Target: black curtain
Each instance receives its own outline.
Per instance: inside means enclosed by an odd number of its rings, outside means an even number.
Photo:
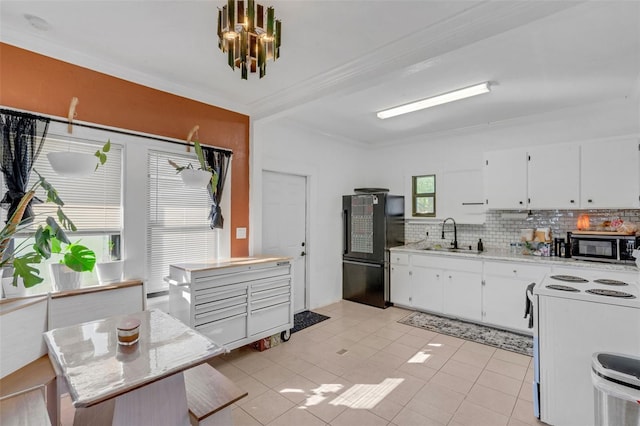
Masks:
[[[0,120],[2,138],[0,158],[0,169],[4,175],[7,191],[0,202],[5,209],[8,205],[7,221],[12,216],[22,198],[28,190],[29,176],[34,163],[42,148],[50,120],[46,118],[10,110],[0,110]],[[21,220],[32,220],[33,212],[30,202]]]
[[[216,188],[212,188],[210,183],[207,188],[212,203],[209,217],[211,229],[223,229],[224,220],[220,206],[220,204],[231,158],[232,151],[221,150],[204,146],[201,146],[207,165],[213,169],[218,175],[218,180]]]

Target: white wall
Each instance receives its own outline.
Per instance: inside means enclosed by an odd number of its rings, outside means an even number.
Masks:
[[[496,123],[469,129],[461,129],[447,134],[431,135],[404,141],[390,141],[384,146],[365,146],[317,134],[283,120],[254,124],[252,154],[251,196],[252,252],[259,255],[261,244],[261,170],[269,170],[310,176],[310,207],[309,272],[311,309],[341,299],[341,195],[352,193],[354,187],[386,187],[392,193],[410,196],[410,186],[406,182],[413,174],[440,173],[445,170],[482,169],[483,153],[487,151],[528,146],[601,139],[623,135],[640,135],[640,111],[638,98],[614,100],[604,104],[592,105]],[[603,157],[606,157],[606,142],[603,142]]]
[[[283,121],[262,123],[258,121],[253,124],[251,158],[250,195],[251,255],[259,255],[261,248],[262,210],[262,170],[306,176],[308,181],[308,225],[306,247],[308,265],[307,276],[311,309],[340,300],[342,296],[342,238],[342,195],[353,193],[353,188],[365,184],[365,167],[367,163],[361,159],[364,149],[349,142],[313,133],[292,123]]]

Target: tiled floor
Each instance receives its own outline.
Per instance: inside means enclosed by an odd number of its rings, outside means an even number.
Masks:
[[[290,341],[263,352],[242,348],[214,360],[211,364],[248,392],[249,396],[233,406],[234,425],[330,425],[334,426],[353,425],[443,425],[462,426],[537,425],[531,403],[532,361],[530,357],[396,323],[410,311],[395,308],[380,309],[343,301],[314,311],[328,315],[330,319],[292,335]]]
[[[332,317],[327,320],[292,335],[290,341],[262,352],[243,347],[215,359],[210,363],[249,394],[232,407],[234,426],[313,426],[320,425],[343,426],[435,426],[444,425],[459,426],[544,425],[533,416],[531,393],[533,369],[530,357],[397,323],[398,319],[408,315],[410,311],[392,307],[384,310],[346,301],[342,301],[313,311]],[[149,299],[148,308],[166,309],[166,298]],[[63,410],[63,424],[72,424],[72,410]]]

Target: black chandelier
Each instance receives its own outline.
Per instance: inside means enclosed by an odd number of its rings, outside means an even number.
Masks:
[[[228,64],[232,69],[241,68],[241,78],[247,80],[249,70],[252,74],[258,71],[261,79],[266,73],[266,63],[268,59],[276,60],[279,56],[281,37],[281,21],[274,18],[275,13],[273,7],[266,8],[260,4],[256,5],[254,0],[228,0],[227,5],[218,11],[218,26],[219,48],[228,54]]]

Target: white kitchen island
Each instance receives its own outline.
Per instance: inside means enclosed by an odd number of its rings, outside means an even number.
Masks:
[[[217,343],[226,347],[230,350],[275,334],[289,331],[293,326],[293,297],[291,259],[287,257],[246,257],[225,259],[202,263],[183,263],[170,265],[170,276],[166,279],[170,283],[169,300],[169,313],[202,333]]]

